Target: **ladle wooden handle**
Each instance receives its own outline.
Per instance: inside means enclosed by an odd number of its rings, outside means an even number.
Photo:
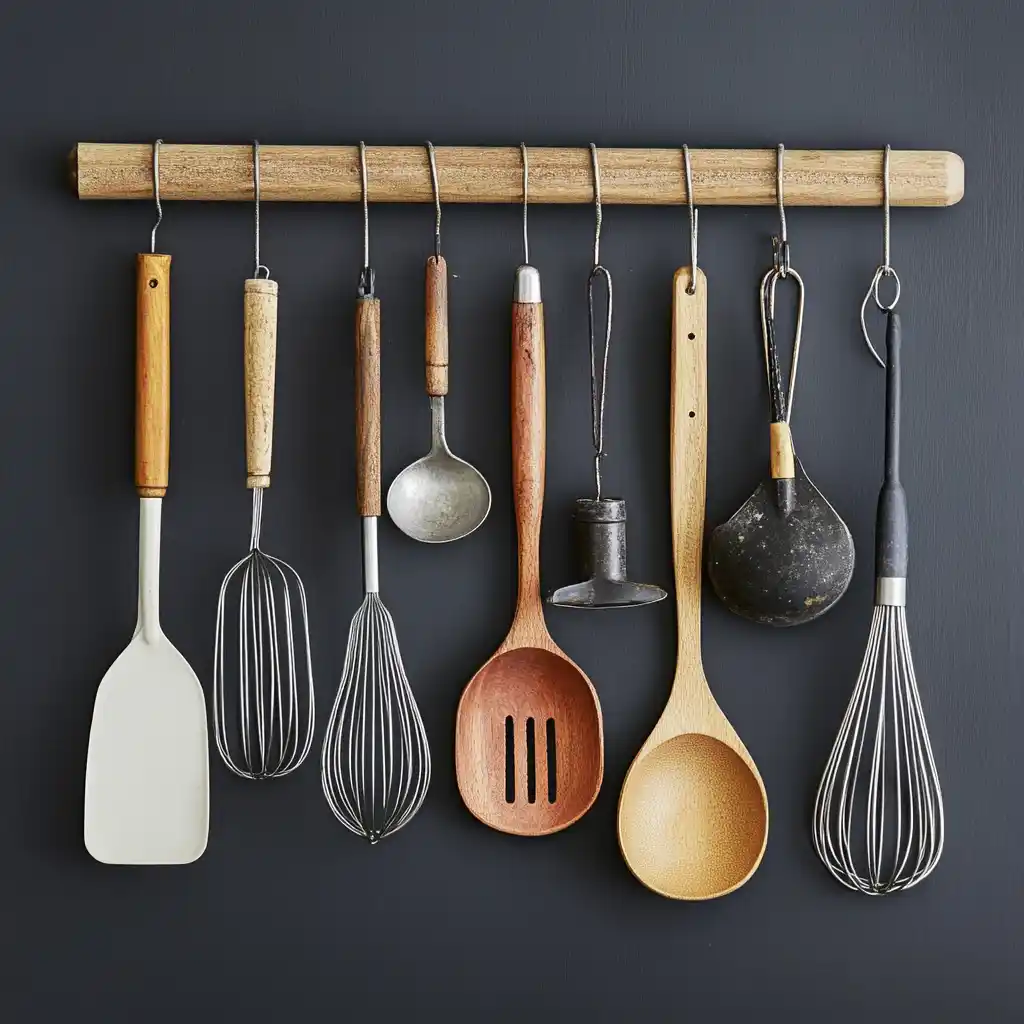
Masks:
[[[449,355],[447,277],[447,266],[443,256],[431,256],[426,263],[426,388],[428,396],[439,397],[448,394],[448,367]]]
[[[512,370],[511,389],[513,484],[519,555],[519,608],[534,604],[540,612],[540,584],[539,551],[545,469],[545,443],[546,421],[544,324],[542,303],[514,302],[512,316]]]
[[[706,382],[707,282],[704,273],[697,268],[695,294],[688,294],[691,277],[690,269],[686,266],[675,273],[673,285],[671,410],[671,503],[678,630],[679,663],[691,664],[695,656],[699,666],[703,532],[705,515],[707,417]]]
[[[135,484],[139,496],[145,498],[163,498],[168,485],[169,467],[170,383],[169,286],[171,255],[145,253],[137,256],[136,416]]]
[[[380,463],[381,445],[380,368],[380,299],[362,296],[357,302],[355,359],[356,363],[356,409],[357,503],[359,514],[364,517],[376,517],[381,515],[381,468]]]
[[[244,290],[244,377],[245,399],[247,488],[269,488],[272,458],[276,356],[278,285],[276,281],[263,278],[246,279]]]

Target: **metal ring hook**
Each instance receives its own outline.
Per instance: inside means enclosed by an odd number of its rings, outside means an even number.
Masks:
[[[152,229],[151,236],[151,253],[156,253],[156,233],[162,222],[163,214],[160,196],[159,157],[160,146],[164,143],[162,139],[156,139],[153,145],[152,160],[152,169],[155,201],[157,212],[157,220]]]
[[[885,361],[880,355],[871,340],[866,323],[866,312],[869,301],[873,298],[877,308],[882,312],[887,313],[895,309],[901,295],[901,283],[897,273],[890,264],[890,239],[891,235],[890,214],[891,197],[890,168],[891,145],[886,144],[883,154],[883,260],[874,272],[871,282],[862,302],[860,312],[860,319],[864,340],[873,357],[880,366],[885,367]],[[895,285],[895,294],[888,304],[882,302],[879,293],[880,281],[886,277],[893,278]]]
[[[603,216],[602,207],[600,173],[597,146],[591,142],[590,147],[592,162],[595,211],[595,234],[593,263],[595,267],[600,266],[600,240]]]
[[[374,272],[370,266],[369,251],[368,185],[368,178],[365,142],[359,142],[361,193],[363,220],[363,265],[360,275],[358,293],[361,298],[374,297]]]
[[[528,183],[529,169],[527,148],[525,143],[520,143],[522,164],[523,221],[524,264],[529,265],[528,209]]]
[[[780,223],[780,235],[772,239],[775,267],[784,279],[791,272],[789,243],[784,200],[784,145],[780,143],[777,147],[776,160],[776,191],[777,205]]]
[[[441,255],[441,204],[435,150],[431,142],[427,140],[426,145],[428,154],[435,209],[435,258],[440,261]]]
[[[773,385],[772,376],[772,355],[769,344],[769,321],[771,321],[773,339],[774,333],[775,299],[778,281],[785,276],[780,268],[772,267],[763,277],[760,291],[761,321],[769,389],[770,393]],[[801,347],[805,300],[805,286],[802,278],[795,269],[789,268],[788,276],[796,283],[798,300],[792,353],[787,393],[785,400],[784,422],[790,423],[795,393],[798,363]]]
[[[699,211],[695,208],[691,162],[688,146],[684,144],[683,149],[686,190],[690,224],[690,235],[691,275],[690,282],[687,288],[687,293],[691,295],[695,294],[697,277],[698,215]]]
[[[254,277],[259,279],[261,271],[266,271],[266,279],[270,279],[270,269],[260,262],[260,145],[258,140],[253,139],[253,170],[255,213],[255,266]]]

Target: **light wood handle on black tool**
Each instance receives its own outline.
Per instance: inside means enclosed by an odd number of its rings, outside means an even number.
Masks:
[[[426,389],[429,396],[438,397],[448,394],[448,369],[449,351],[448,328],[447,266],[444,257],[430,256],[426,266]]]
[[[270,279],[256,278],[246,280],[244,295],[244,384],[245,390],[247,487],[251,489],[270,487],[273,434],[277,327],[278,283]]]
[[[795,456],[790,426],[784,422],[772,422],[770,426],[770,470],[771,478],[775,480],[784,479],[793,479],[795,475]]]
[[[170,385],[170,336],[169,283],[171,256],[160,254],[139,254],[137,258],[136,415],[135,485],[139,496],[145,498],[163,498],[168,485],[169,463]]]
[[[381,516],[381,467],[380,346],[380,299],[367,297],[358,299],[356,319],[356,414],[357,502],[359,514],[364,517]]]

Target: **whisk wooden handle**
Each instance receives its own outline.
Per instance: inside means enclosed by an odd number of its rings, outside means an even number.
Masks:
[[[171,255],[146,253],[137,256],[136,416],[135,485],[140,498],[163,498],[168,485],[169,463],[170,378],[169,293]]]
[[[449,355],[447,277],[447,267],[444,257],[431,256],[426,263],[426,389],[429,396],[445,396],[448,391],[448,367]]]
[[[245,391],[247,488],[269,488],[272,457],[276,357],[278,282],[268,279],[256,278],[246,280],[244,288],[244,381]]]
[[[359,514],[364,517],[381,516],[381,456],[380,361],[380,303],[378,298],[365,297],[358,300],[356,319],[356,412],[357,502]]]

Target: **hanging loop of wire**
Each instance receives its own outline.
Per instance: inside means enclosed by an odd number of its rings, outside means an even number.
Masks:
[[[866,323],[866,313],[869,302],[873,299],[879,311],[887,313],[895,309],[901,295],[901,283],[897,273],[890,263],[890,160],[891,148],[887,143],[883,156],[883,254],[882,263],[876,268],[861,305],[860,318],[863,337],[868,348],[877,363],[884,368],[885,362],[872,342]],[[885,303],[880,299],[879,288],[883,278],[892,278],[895,286],[895,292],[889,303]]]
[[[791,268],[790,261],[790,251],[784,200],[784,145],[780,143],[777,148],[776,171],[776,190],[777,206],[780,224],[780,234],[772,238],[775,268],[783,279],[789,276]]]
[[[441,255],[441,203],[435,149],[432,143],[428,141],[426,145],[428,154],[435,210],[435,258],[440,261]]]
[[[699,212],[695,207],[692,172],[690,153],[687,145],[683,145],[683,151],[686,189],[690,226],[690,282],[687,288],[687,294],[695,295],[697,276],[698,216]]]
[[[528,207],[528,185],[529,169],[527,148],[525,143],[521,143],[520,147],[522,160],[522,181],[523,203],[523,233],[524,255],[524,264],[529,265]]]
[[[270,278],[270,269],[261,263],[260,254],[260,147],[258,140],[253,139],[253,170],[255,221],[255,266],[254,277],[258,279],[263,271],[268,281]]]
[[[602,224],[602,211],[599,161],[596,144],[590,144],[594,183],[595,223],[594,265],[588,278],[588,315],[590,362],[592,430],[592,442],[595,454],[594,459],[596,495],[599,501],[602,494],[601,463],[605,455],[604,442],[604,419],[607,385],[607,373],[612,325],[613,291],[611,274],[600,262],[600,239]],[[595,282],[600,278],[604,281],[606,293],[606,307],[603,348],[603,354],[599,357],[594,305]]]
[[[163,139],[156,139],[153,145],[152,154],[152,170],[155,202],[157,213],[157,219],[152,229],[151,236],[151,253],[156,253],[156,239],[157,231],[162,222],[163,215],[160,194],[159,155],[160,147],[163,143]]]
[[[362,211],[363,217],[363,265],[360,275],[358,293],[361,298],[373,297],[375,284],[374,273],[370,265],[369,250],[368,184],[368,179],[365,142],[359,141]]]

